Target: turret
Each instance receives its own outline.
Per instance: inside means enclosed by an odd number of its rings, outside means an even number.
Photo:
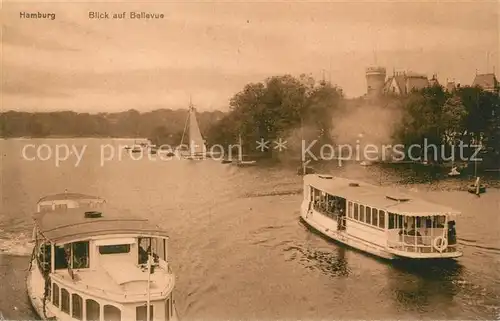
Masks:
[[[382,92],[385,83],[386,75],[386,69],[382,67],[378,67],[370,67],[366,68],[367,93],[367,97],[374,98],[380,96]]]

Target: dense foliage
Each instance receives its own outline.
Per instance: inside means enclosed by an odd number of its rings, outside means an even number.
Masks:
[[[498,95],[474,87],[462,87],[449,92],[440,86],[427,87],[404,96],[386,96],[376,101],[361,98],[345,99],[340,88],[325,82],[318,82],[307,76],[294,77],[286,75],[268,78],[263,82],[248,84],[231,98],[228,113],[218,111],[198,113],[199,125],[208,145],[219,144],[226,146],[238,143],[240,136],[247,153],[255,152],[255,143],[262,139],[270,141],[283,138],[292,143],[296,137],[308,140],[316,140],[320,143],[345,143],[347,139],[345,133],[351,131],[356,134],[362,132],[366,140],[384,139],[370,137],[370,131],[374,131],[376,127],[387,130],[392,144],[421,144],[452,145],[461,142],[465,144],[481,144],[489,157],[498,163],[500,159],[500,99]],[[105,113],[93,114],[70,112],[29,113],[9,111],[0,114],[0,137],[149,137],[153,143],[175,145],[180,142],[187,118],[187,110],[175,110],[163,109],[144,113],[134,110],[118,113]],[[270,146],[264,155],[273,156],[274,149]],[[384,113],[391,115],[393,119],[378,117]],[[295,148],[300,148],[299,139],[295,140]],[[368,125],[362,127],[363,117]]]
[[[251,150],[255,150],[255,142],[262,139],[268,141],[288,137],[294,129],[301,127],[314,128],[317,139],[330,140],[329,134],[332,124],[331,120],[334,111],[338,108],[342,98],[342,91],[328,83],[322,82],[318,83],[310,77],[303,75],[299,78],[286,75],[268,78],[265,82],[248,84],[238,93],[234,95],[230,102],[230,112],[218,123],[210,129],[208,136],[208,144],[219,144],[227,146],[238,142],[238,137],[242,137],[244,146],[252,145]],[[272,145],[265,152],[271,157],[273,150]]]
[[[412,144],[424,144],[424,139],[429,144],[452,146],[457,146],[461,143],[465,145],[481,145],[485,152],[497,160],[500,150],[500,99],[498,95],[478,88],[468,87],[457,88],[451,92],[447,92],[440,85],[413,92],[406,97],[400,98],[399,103],[403,112],[403,117],[401,125],[397,127],[394,133],[395,140],[408,146]],[[478,147],[472,147],[468,150],[469,154]],[[451,153],[444,155],[449,158]]]

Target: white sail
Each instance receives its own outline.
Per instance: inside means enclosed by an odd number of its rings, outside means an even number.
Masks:
[[[196,155],[204,154],[206,150],[205,143],[203,138],[197,121],[195,108],[191,105],[189,109],[189,149],[191,155],[198,154]]]

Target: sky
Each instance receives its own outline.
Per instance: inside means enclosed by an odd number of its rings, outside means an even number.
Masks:
[[[319,80],[324,78],[341,87],[348,98],[366,94],[365,68],[374,64],[386,67],[388,73],[407,70],[437,76],[441,84],[452,79],[465,85],[471,84],[476,73],[492,72],[500,69],[499,42],[499,1],[344,1],[316,2],[308,1],[217,1],[89,1],[81,2],[4,0],[2,11],[1,97],[3,110],[38,111],[73,110],[80,112],[113,112],[131,109],[146,111],[162,108],[186,108],[191,97],[198,110],[227,110],[230,98],[248,83],[264,81],[267,77],[285,74],[310,74]],[[127,13],[131,11],[164,14],[164,19],[89,19],[89,12]],[[20,19],[20,12],[37,13],[55,13],[55,19]]]

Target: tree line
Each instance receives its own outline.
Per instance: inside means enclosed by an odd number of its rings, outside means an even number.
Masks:
[[[439,84],[418,90],[414,90],[404,96],[386,95],[375,101],[363,98],[345,99],[341,89],[324,81],[317,81],[311,77],[303,75],[296,77],[286,75],[271,77],[263,82],[248,84],[230,100],[230,111],[207,132],[209,143],[226,145],[237,143],[240,136],[244,139],[243,146],[254,144],[261,139],[272,140],[281,137],[287,137],[288,141],[296,145],[300,144],[299,140],[292,138],[297,136],[299,131],[302,139],[309,141],[313,139],[319,142],[318,147],[323,143],[338,143],[335,131],[345,115],[356,109],[367,111],[375,105],[384,110],[400,115],[397,121],[385,125],[391,130],[390,140],[392,144],[401,144],[405,146],[431,144],[448,148],[447,159],[452,145],[457,145],[461,142],[467,145],[482,145],[484,155],[497,164],[500,162],[500,98],[498,94],[485,91],[478,87],[463,86],[448,92]],[[268,147],[266,155],[272,157],[275,150]],[[439,152],[436,161],[441,163],[443,155]],[[300,150],[300,146],[289,146],[290,150]],[[352,120],[352,127],[356,127],[356,119]],[[470,149],[465,151],[469,155],[474,151]],[[255,147],[248,146],[249,150],[255,151]]]
[[[385,126],[391,130],[391,143],[407,146],[423,143],[425,139],[430,144],[451,146],[460,142],[470,145],[481,144],[486,155],[495,162],[500,162],[500,100],[499,95],[474,87],[463,86],[449,92],[439,85],[413,91],[403,96],[387,95],[375,102],[364,98],[350,99],[345,98],[341,88],[305,75],[297,77],[285,75],[271,77],[261,82],[248,84],[230,99],[228,112],[215,111],[198,113],[199,126],[208,146],[218,144],[225,146],[237,144],[241,137],[246,153],[255,152],[255,142],[261,140],[270,141],[285,137],[289,141],[288,150],[299,151],[302,139],[319,141],[318,148],[324,143],[339,143],[335,130],[341,128],[342,117],[355,109],[368,111],[374,105],[400,115],[399,120]],[[133,110],[117,113],[104,113],[92,114],[67,111],[43,113],[31,113],[11,111],[0,113],[0,137],[145,137],[158,144],[179,145],[185,127],[188,110],[178,110],[162,109],[143,113]],[[262,155],[273,157],[279,153],[270,146]]]
[[[0,113],[0,136],[5,138],[22,137],[42,138],[47,137],[106,137],[129,138],[148,138],[154,142],[174,145],[179,144],[186,122],[188,111],[181,109],[176,110],[164,109],[141,113],[134,109],[123,112],[90,114],[86,113],[79,113],[71,111],[36,113],[9,111]],[[199,112],[198,117],[201,130],[205,132],[219,120],[223,115],[221,111]]]

